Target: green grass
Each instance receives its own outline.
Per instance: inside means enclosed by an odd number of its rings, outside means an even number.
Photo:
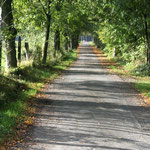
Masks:
[[[135,84],[136,89],[137,89],[148,98],[150,98],[150,78],[146,78],[146,79],[143,77],[141,77]],[[150,104],[150,103],[148,100],[147,102]]]
[[[45,65],[40,65],[32,67],[31,65],[26,66],[22,66],[12,71],[6,76],[0,76],[0,128],[0,144],[1,144],[8,138],[7,134],[13,136],[15,127],[20,121],[23,122],[27,114],[29,100],[33,97],[38,93],[45,83],[52,80],[62,73],[62,71],[66,69],[75,59],[76,61],[77,53],[74,51],[67,54],[63,57],[61,61],[57,61],[56,63],[48,63]]]

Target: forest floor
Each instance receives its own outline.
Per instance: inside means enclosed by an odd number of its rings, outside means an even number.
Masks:
[[[93,52],[93,48],[87,43],[84,43],[80,48],[79,57],[76,63],[70,68],[65,71],[64,75],[57,79],[52,84],[48,84],[38,99],[36,106],[39,111],[36,112],[36,118],[35,122],[24,136],[23,142],[18,142],[15,147],[11,147],[10,150],[109,150],[149,150],[150,144],[150,109],[144,105],[143,100],[138,91],[128,82],[121,78],[121,77],[110,72],[106,65],[110,65],[108,63],[101,60],[99,60],[99,56]]]

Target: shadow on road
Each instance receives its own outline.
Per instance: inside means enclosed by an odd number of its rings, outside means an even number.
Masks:
[[[65,72],[63,79],[59,79],[45,89],[43,93],[47,98],[40,98],[37,102],[37,106],[41,111],[36,113],[37,119],[35,124],[31,129],[31,139],[26,142],[32,145],[27,149],[36,150],[46,149],[57,150],[128,150],[149,150],[150,144],[149,145],[150,137],[150,109],[139,105],[140,99],[139,93],[128,83],[121,80],[118,76],[109,74],[108,71],[100,66],[98,58],[92,51],[91,47],[88,45],[80,46],[80,56],[75,65]]]

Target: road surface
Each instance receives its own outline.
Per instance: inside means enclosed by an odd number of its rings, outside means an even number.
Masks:
[[[150,150],[150,109],[140,105],[140,98],[137,92],[132,88],[130,84],[122,80],[119,76],[115,75],[109,74],[108,70],[101,66],[97,55],[93,53],[92,49],[88,43],[84,43],[80,48],[80,54],[78,60],[71,68],[66,71],[62,77],[54,81],[53,84],[48,85],[44,92],[47,97],[39,101],[41,106],[43,105],[42,109],[37,115],[37,120],[31,131],[30,137],[31,139],[20,145],[17,148],[31,150]]]

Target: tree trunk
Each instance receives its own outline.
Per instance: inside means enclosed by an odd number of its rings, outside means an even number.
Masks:
[[[0,38],[0,70],[1,72],[2,64],[2,40]]]
[[[55,47],[54,57],[56,57],[56,54],[59,50],[60,52],[60,34],[59,30],[56,30],[54,40],[54,49]]]
[[[25,43],[26,55],[26,59],[28,62],[29,58],[29,45],[26,41]]]
[[[76,38],[74,34],[72,37],[72,49],[76,49]]]
[[[21,62],[21,37],[19,35],[18,40],[18,60],[20,64]]]
[[[146,60],[148,65],[150,62],[150,56],[149,43],[149,39],[148,28],[147,15],[145,12],[144,16],[144,20],[145,34],[145,39],[146,53],[146,57],[147,59]]]
[[[56,54],[59,50],[60,52],[60,35],[59,26],[57,26],[54,38],[54,49],[55,47],[54,57],[56,57]],[[57,0],[57,3],[55,5],[55,9],[58,13],[59,14],[62,7],[61,2],[61,0]]]
[[[12,10],[11,3],[12,5],[12,0],[3,0],[2,13],[2,20],[3,20],[2,24],[3,32],[3,36],[7,38],[5,39],[6,43],[6,67],[8,68],[12,68],[17,67],[16,51],[15,40],[17,32],[15,28],[14,29],[13,19]]]
[[[113,48],[113,58],[116,57],[116,48]]]
[[[95,36],[94,38],[94,42],[97,47],[97,40]]]
[[[48,46],[50,31],[51,17],[50,11],[51,13],[50,8],[51,0],[48,0],[48,13],[46,14],[47,22],[46,30],[45,39],[44,47],[43,52],[43,61],[42,59],[43,64],[45,64],[47,60],[47,56]]]
[[[47,55],[48,45],[50,30],[50,17],[51,19],[50,15],[48,15],[47,20],[47,24],[46,31],[45,40],[43,52],[43,63],[45,64],[47,60]]]
[[[76,50],[78,48],[79,44],[79,34],[77,34],[76,39]]]
[[[65,50],[68,51],[69,47],[69,40],[66,33],[65,35],[64,33],[65,40],[65,44],[64,47],[65,45]]]
[[[71,37],[71,41],[72,49],[75,49],[75,40],[74,35]]]
[[[78,39],[79,41],[79,34],[73,34],[72,39],[72,49],[77,49],[77,48],[79,44]]]
[[[69,48],[72,49],[72,41],[70,37],[69,44]]]
[[[100,41],[98,35],[95,35],[94,39],[94,43],[95,43],[97,48],[100,48]]]
[[[60,49],[60,33],[58,29],[55,33],[54,43],[55,51],[59,51]]]

